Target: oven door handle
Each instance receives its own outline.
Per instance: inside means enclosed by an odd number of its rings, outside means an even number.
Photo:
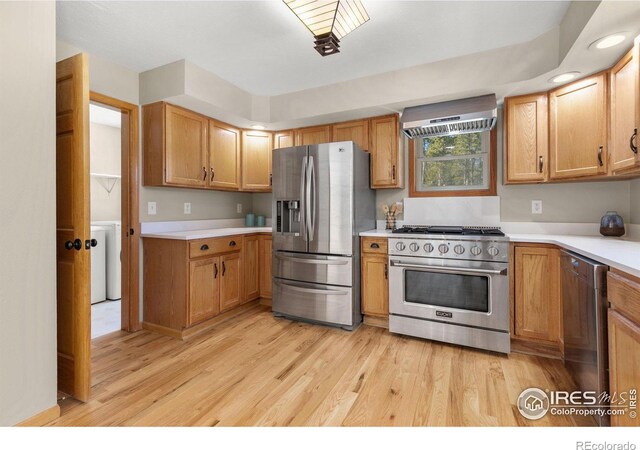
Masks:
[[[467,273],[474,274],[497,275],[507,275],[507,268],[499,270],[482,269],[464,268],[452,268],[436,266],[402,263],[396,260],[390,260],[391,266],[396,267],[410,268],[429,271],[454,274]]]

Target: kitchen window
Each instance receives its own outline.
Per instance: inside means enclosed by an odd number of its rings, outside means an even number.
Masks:
[[[410,171],[411,183],[410,196],[414,197],[431,196],[467,196],[496,195],[496,156],[495,129],[491,131],[432,137],[424,137],[411,140],[410,151],[411,166]]]

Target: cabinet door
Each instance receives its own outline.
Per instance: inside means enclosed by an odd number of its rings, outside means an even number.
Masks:
[[[225,311],[237,306],[241,303],[241,281],[242,277],[241,264],[241,252],[235,252],[220,256],[220,311]]]
[[[547,180],[548,168],[548,122],[547,93],[505,98],[505,182],[541,182]]]
[[[295,141],[297,146],[304,145],[313,145],[331,142],[331,130],[329,125],[325,125],[327,126],[322,126],[303,128],[295,130]]]
[[[362,305],[361,304],[362,313],[366,315],[381,316],[387,317],[389,309],[388,302],[388,261],[386,256],[373,255],[364,255],[362,258]]]
[[[288,130],[286,131],[276,132],[274,136],[274,148],[285,148],[295,146],[294,135],[294,130]]]
[[[271,190],[271,167],[272,161],[273,137],[271,133],[258,131],[243,131],[242,136],[242,189],[248,191],[263,192]]]
[[[260,291],[260,297],[265,298],[272,298],[272,236],[261,236],[260,241],[260,265],[259,269]]]
[[[398,149],[398,117],[396,115],[375,118],[370,120],[370,142],[369,151],[371,154],[371,188],[388,188],[401,187],[399,170]]]
[[[346,122],[333,125],[331,131],[332,137],[332,141],[336,142],[347,141],[353,141],[363,150],[368,151],[369,147],[369,125],[368,120],[360,120],[356,121]]]
[[[628,392],[633,389],[637,390],[640,378],[640,325],[630,320],[615,310],[610,309],[608,313],[609,375],[610,393],[617,393]],[[640,426],[640,417],[631,418],[628,411],[627,414],[611,416],[611,426]]]
[[[611,146],[610,150],[611,156],[610,160],[612,173],[626,172],[640,164],[640,159],[633,149],[631,140],[636,128],[636,114],[638,63],[633,56],[633,50],[630,50],[612,69],[610,73],[611,123]],[[637,146],[637,138],[635,141]]]
[[[604,74],[600,74],[579,81],[550,92],[550,179],[565,179],[605,174],[607,170],[607,126],[606,79]]]
[[[208,122],[206,118],[195,113],[166,104],[165,109],[165,180],[167,184],[186,186],[206,186],[208,173],[207,148],[207,132]]]
[[[259,270],[259,236],[255,235],[256,236],[244,236],[243,250],[244,254],[243,258],[244,276],[244,280],[243,284],[245,292],[244,295],[244,303],[258,298],[260,295]]]
[[[238,190],[240,187],[240,130],[229,125],[217,121],[209,120],[209,175],[209,186],[213,188],[228,190]]]
[[[215,316],[220,312],[219,293],[219,257],[190,261],[189,265],[189,297],[188,318],[189,326]]]
[[[560,269],[559,265],[560,255],[558,249],[548,248],[515,247],[515,332],[517,336],[556,343],[560,341],[560,333],[561,307],[559,282],[560,276]]]

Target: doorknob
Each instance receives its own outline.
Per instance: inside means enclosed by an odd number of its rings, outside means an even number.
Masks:
[[[74,249],[75,248],[77,250],[81,250],[82,246],[82,242],[80,239],[76,239],[73,241],[70,240],[65,242],[65,249],[70,250]]]
[[[90,246],[92,247],[96,247],[98,245],[98,241],[95,239],[91,239],[90,242]]]

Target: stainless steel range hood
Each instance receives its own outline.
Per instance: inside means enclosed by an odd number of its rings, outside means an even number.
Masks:
[[[419,106],[415,107],[405,108],[401,117],[402,129],[407,138],[430,137],[479,132],[491,130],[495,126],[497,119],[497,103],[495,94]]]

